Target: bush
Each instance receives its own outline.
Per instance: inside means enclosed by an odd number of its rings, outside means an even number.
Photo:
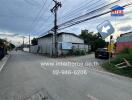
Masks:
[[[69,49],[68,55],[73,55],[73,49],[71,49],[70,51]]]
[[[75,50],[74,54],[77,55],[81,55],[81,51],[78,49],[76,50]]]
[[[123,53],[118,54],[111,62],[111,64],[109,64],[109,62],[104,63],[102,66],[103,68],[113,73],[114,73],[126,76],[131,77],[132,77],[132,67],[129,67],[121,69],[117,68],[115,65],[120,63],[123,62],[123,58],[127,59],[130,64],[132,65],[132,49],[128,48],[126,48],[121,52]]]
[[[81,55],[85,55],[87,53],[83,50],[77,49],[73,51],[73,55],[77,55],[75,56]]]
[[[127,47],[123,49],[121,53],[126,54],[128,54],[132,52],[132,49]]]
[[[85,55],[87,53],[83,50],[77,49],[73,49],[69,51],[68,54],[69,55],[74,55],[78,56],[81,55]]]
[[[87,53],[83,50],[81,50],[81,55],[85,55]]]
[[[132,65],[132,49],[130,48],[125,48],[121,53],[116,56],[116,57],[112,62],[115,64],[122,62],[123,57],[124,58],[127,59]]]

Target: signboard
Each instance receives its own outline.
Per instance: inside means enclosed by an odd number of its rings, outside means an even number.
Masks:
[[[111,14],[111,16],[124,16],[124,7],[122,7],[117,5],[111,8],[112,9]]]
[[[71,50],[72,48],[72,43],[64,42],[62,42],[62,49],[65,50]]]
[[[97,26],[97,29],[103,39],[107,38],[107,37],[113,33],[114,33],[115,30],[111,23],[108,21],[104,21],[104,22]]]

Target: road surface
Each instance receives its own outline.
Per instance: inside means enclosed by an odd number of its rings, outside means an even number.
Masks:
[[[19,51],[17,52],[13,51],[15,52],[12,52],[10,57],[7,63],[4,67],[2,71],[0,73],[0,100],[132,100],[132,80],[127,78],[121,77],[112,76],[107,74],[101,73],[94,71],[86,70],[86,73],[83,73],[79,74],[74,71],[76,71],[80,70],[85,71],[85,68],[72,66],[62,65],[59,66],[58,62],[67,62],[72,60],[67,58],[60,59],[62,58],[55,59],[41,56],[28,53]],[[45,64],[50,63],[50,66]],[[70,71],[69,73],[64,71],[68,71],[66,70]],[[60,73],[57,72],[59,69]]]

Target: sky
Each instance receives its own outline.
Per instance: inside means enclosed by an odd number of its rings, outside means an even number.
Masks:
[[[25,42],[28,43],[28,36],[30,33],[31,37],[31,38],[36,37],[38,37],[45,34],[45,32],[46,32],[53,27],[54,17],[50,10],[54,5],[54,2],[51,0],[0,0],[0,37],[8,40],[17,45],[21,44],[22,42],[22,37],[25,36]],[[96,33],[97,31],[96,27],[101,23],[106,20],[108,20],[111,22],[115,29],[114,37],[116,38],[118,36],[122,33],[132,31],[132,6],[128,6],[130,7],[125,8],[125,15],[122,17],[113,17],[109,14],[85,22],[66,29],[61,31],[65,32],[69,32],[77,34],[80,34],[82,29],[86,29],[92,32]],[[91,11],[111,2],[115,1],[117,0],[57,0],[62,3],[62,7],[58,9],[58,24],[60,24]],[[122,6],[128,3],[132,2],[131,0],[120,0],[119,4],[118,2],[117,4]],[[97,12],[89,16],[88,17],[104,12],[110,10],[111,6],[99,12]]]

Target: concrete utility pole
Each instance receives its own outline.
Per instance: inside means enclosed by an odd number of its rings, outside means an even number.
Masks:
[[[30,33],[29,35],[29,54],[30,52]]]
[[[58,28],[57,23],[57,14],[58,8],[62,6],[61,2],[56,1],[58,0],[53,0],[55,4],[55,5],[51,10],[51,11],[54,15],[55,18],[54,23],[54,32],[53,36],[54,42],[55,52],[54,56],[57,57],[58,56],[58,52],[57,39],[57,32]]]
[[[24,39],[25,37],[23,35],[23,47],[22,48],[24,52]]]

